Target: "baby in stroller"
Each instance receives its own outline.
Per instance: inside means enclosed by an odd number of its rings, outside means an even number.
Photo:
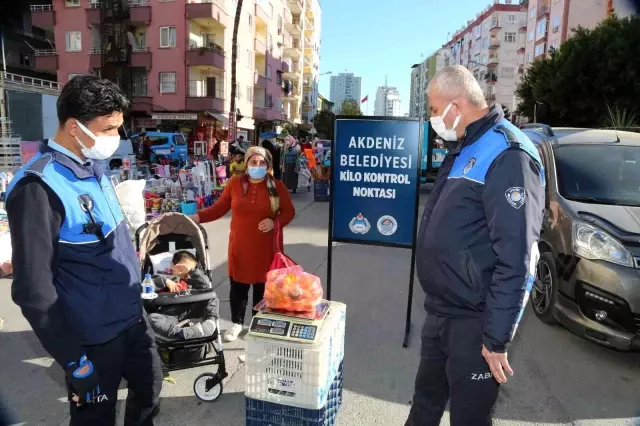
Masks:
[[[185,304],[178,304],[159,307],[157,312],[149,314],[149,319],[152,327],[157,335],[174,339],[191,339],[211,336],[215,333],[219,309],[218,297],[210,298],[212,299]],[[190,251],[180,250],[173,255],[171,270],[171,275],[159,274],[152,277],[157,292],[165,292],[178,293],[189,290],[205,290],[211,288],[211,283],[198,264],[197,258]]]

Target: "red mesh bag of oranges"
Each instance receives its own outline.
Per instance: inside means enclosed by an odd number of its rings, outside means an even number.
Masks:
[[[298,264],[294,266],[280,269],[275,269],[268,272],[265,289],[264,298],[268,308],[284,310],[295,312],[304,312],[313,311],[322,300],[323,292],[320,278],[311,274],[306,273]]]

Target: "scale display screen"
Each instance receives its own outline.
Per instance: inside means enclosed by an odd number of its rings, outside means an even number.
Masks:
[[[251,327],[251,331],[258,333],[279,336],[287,336],[290,326],[290,321],[275,320],[263,318],[254,318]]]

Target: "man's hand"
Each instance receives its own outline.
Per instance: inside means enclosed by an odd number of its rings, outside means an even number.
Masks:
[[[507,357],[507,353],[502,353],[492,352],[488,351],[484,345],[482,347],[482,355],[485,359],[489,366],[492,374],[494,378],[498,383],[503,384],[507,383],[507,378],[504,371],[512,377],[514,373],[509,364]]]
[[[259,230],[266,233],[274,229],[274,223],[273,219],[269,218],[266,218],[260,222],[258,226]]]
[[[168,291],[172,293],[176,293],[179,292],[179,284],[169,279],[168,279],[165,281],[165,285]]]
[[[95,402],[102,392],[99,382],[98,374],[90,360],[88,360],[86,356],[82,356],[79,361],[70,363],[65,370],[66,376],[66,382],[69,393],[73,395],[72,399],[79,406],[88,403]]]

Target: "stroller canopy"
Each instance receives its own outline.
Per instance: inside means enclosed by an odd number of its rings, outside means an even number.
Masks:
[[[196,256],[201,265],[208,271],[210,268],[207,250],[207,246],[206,235],[199,225],[188,217],[180,213],[170,212],[162,215],[154,219],[150,222],[140,227],[137,232],[139,244],[139,260],[143,266],[148,254],[152,251],[160,237],[167,235],[182,235],[191,237],[196,252]]]

